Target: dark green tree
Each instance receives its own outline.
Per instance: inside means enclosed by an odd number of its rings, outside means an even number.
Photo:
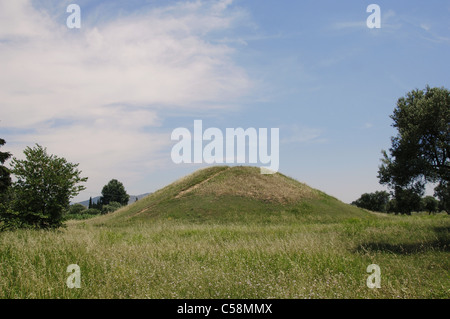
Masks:
[[[450,180],[450,91],[444,88],[431,88],[427,86],[425,90],[414,90],[397,100],[397,106],[391,116],[394,122],[392,126],[398,130],[398,135],[391,138],[392,146],[389,150],[389,154],[383,150],[382,164],[379,168],[378,175],[381,184],[388,185],[394,192],[398,211],[406,214],[410,213],[412,208],[416,205],[417,197],[423,194],[425,185],[429,182],[438,184],[435,190],[437,196],[445,203],[449,203],[448,188]],[[407,204],[408,208],[401,208],[402,204]],[[412,203],[404,202],[413,199]]]
[[[92,203],[92,197],[90,197],[89,200],[88,209],[89,209],[93,208]]]
[[[69,163],[66,159],[47,154],[46,149],[37,144],[34,148],[27,147],[24,152],[25,156],[25,160],[21,160],[14,158],[12,161],[12,172],[18,180],[13,185],[15,197],[11,207],[13,209],[2,215],[2,219],[5,223],[16,227],[51,228],[56,228],[62,226],[63,218],[63,212],[69,207],[70,199],[86,188],[78,184],[87,181],[87,178],[80,177],[81,172],[77,168],[78,164]]]
[[[373,211],[382,212],[387,212],[387,205],[389,201],[390,197],[389,193],[385,191],[377,191],[374,193],[367,193],[363,194],[360,198],[350,204]]]
[[[122,205],[127,205],[129,200],[129,196],[126,191],[124,185],[116,179],[113,179],[107,183],[103,188],[101,194],[102,192],[102,196],[100,199],[102,205],[107,205],[112,202],[117,202],[121,204]]]

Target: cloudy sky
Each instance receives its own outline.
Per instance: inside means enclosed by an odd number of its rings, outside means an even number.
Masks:
[[[87,187],[75,200],[83,200],[100,194],[102,186],[113,178],[122,181],[130,194],[150,193],[207,164],[174,164],[169,153],[176,142],[171,140],[171,132],[178,127],[193,128],[194,120],[202,119],[204,128],[280,128],[280,171],[346,202],[355,201],[362,193],[385,189],[378,184],[377,173],[382,149],[390,148],[390,136],[395,134],[389,117],[398,98],[410,91],[428,85],[449,88],[450,62],[450,2],[438,0],[424,1],[383,1],[193,0],[189,1],[145,0],[122,1],[0,0],[0,137],[8,142],[2,149],[22,159],[25,146],[44,145],[49,152],[76,163],[88,178]],[[381,9],[381,29],[367,28],[367,6],[375,2]],[[73,2],[81,7],[81,28],[68,28],[66,8]]]

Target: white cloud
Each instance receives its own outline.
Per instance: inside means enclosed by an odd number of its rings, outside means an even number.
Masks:
[[[161,162],[161,152],[171,143],[170,134],[149,132],[148,127],[159,127],[163,122],[159,111],[167,109],[184,111],[218,109],[223,108],[247,93],[252,84],[244,70],[233,62],[233,48],[224,44],[214,44],[206,39],[209,33],[229,29],[239,22],[241,14],[238,10],[227,10],[232,1],[200,1],[181,3],[120,17],[94,26],[86,21],[79,30],[69,29],[58,19],[53,19],[44,9],[35,9],[28,0],[0,0],[0,61],[2,68],[0,75],[0,127],[20,133],[3,137],[14,150],[37,142],[48,147],[50,151],[83,164],[87,176],[111,175],[126,163],[146,166],[150,158],[154,159],[149,169]],[[133,168],[125,170],[132,174]]]

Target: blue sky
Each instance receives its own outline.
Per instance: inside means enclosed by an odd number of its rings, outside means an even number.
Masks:
[[[175,142],[170,140],[171,131],[178,127],[192,128],[194,119],[202,119],[204,127],[233,128],[280,128],[280,171],[346,202],[354,201],[363,193],[384,189],[376,178],[382,150],[390,148],[390,137],[395,134],[389,117],[398,98],[410,91],[428,85],[449,88],[450,54],[450,3],[443,1],[287,1],[262,0],[172,1],[112,1],[0,0],[0,136],[8,142],[3,149],[20,158],[25,147],[38,143],[47,147],[49,152],[79,163],[84,176],[89,177],[86,190],[75,199],[83,200],[100,194],[101,189],[112,177],[121,180],[130,194],[137,194],[154,191],[206,164],[174,164],[169,154]],[[368,29],[366,7],[373,2],[381,7],[381,29]],[[72,2],[81,7],[81,29],[68,29],[66,8]]]

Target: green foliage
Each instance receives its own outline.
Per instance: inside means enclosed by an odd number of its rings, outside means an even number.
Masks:
[[[123,206],[118,202],[110,202],[109,204],[103,205],[101,212],[103,214],[105,214],[113,212],[117,210]]]
[[[70,206],[68,210],[68,214],[78,214],[86,210],[86,207],[84,205],[77,203]]]
[[[423,192],[425,184],[429,182],[438,183],[436,194],[447,206],[450,200],[448,185],[450,181],[450,91],[444,88],[431,88],[427,86],[425,90],[414,90],[398,100],[396,108],[391,116],[394,121],[393,125],[398,131],[398,135],[391,138],[392,146],[388,152],[382,151],[383,156],[382,163],[377,174],[381,184],[384,184],[395,190],[395,194],[407,198],[414,199],[414,203],[410,203],[409,209],[400,208],[402,199],[397,199],[397,209],[409,214],[412,205],[416,203],[417,196],[413,196],[412,193],[419,195]]]
[[[88,209],[85,210],[81,212],[84,214],[87,215],[100,215],[101,213],[102,212],[98,209],[92,208]]]
[[[70,198],[74,197],[86,187],[77,184],[87,181],[87,178],[80,177],[81,172],[77,168],[78,164],[69,163],[66,159],[47,154],[47,150],[38,144],[33,148],[27,147],[24,152],[26,160],[13,159],[12,164],[13,168],[12,173],[16,176],[17,180],[13,185],[15,199],[12,204],[12,210],[7,213],[3,214],[2,218],[5,224],[12,223],[22,226],[27,225],[34,228],[56,228],[62,226],[63,216],[64,210],[69,206]]]
[[[102,205],[106,205],[112,202],[117,202],[121,204],[122,205],[127,205],[129,200],[129,195],[127,194],[123,184],[117,180],[116,179],[112,179],[108,184],[103,187],[102,192],[102,196],[100,200]]]
[[[96,216],[101,215],[101,211],[98,209],[93,208],[87,209],[84,206],[84,210],[81,211],[77,213],[70,214],[66,214],[65,216],[65,220],[84,220],[89,219]]]
[[[386,212],[387,210],[387,205],[389,201],[390,195],[385,191],[377,191],[374,193],[367,193],[363,194],[360,198],[353,202],[352,201],[352,205],[374,211],[382,212]]]

